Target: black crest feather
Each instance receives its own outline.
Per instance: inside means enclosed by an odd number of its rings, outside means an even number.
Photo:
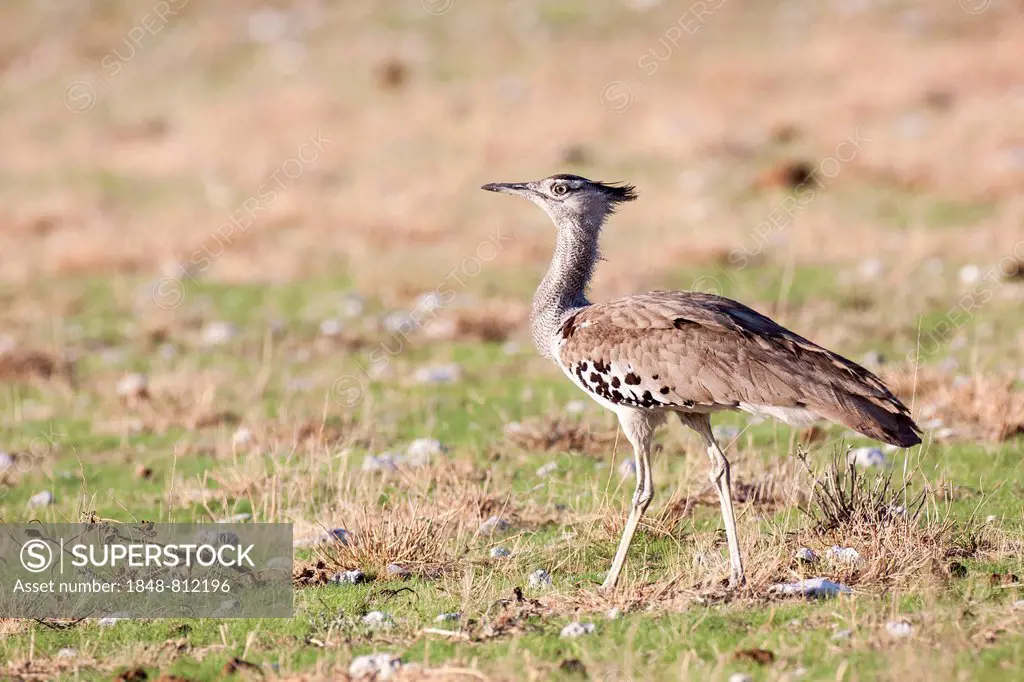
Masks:
[[[614,203],[618,203],[632,201],[638,198],[638,194],[636,190],[635,186],[619,182],[614,182],[610,183],[592,180],[573,174],[558,174],[550,177],[555,179],[572,180],[590,184],[600,190]]]
[[[638,194],[634,185],[622,183],[613,183],[595,182],[594,184],[602,190],[610,200],[616,203],[632,201],[638,198]]]

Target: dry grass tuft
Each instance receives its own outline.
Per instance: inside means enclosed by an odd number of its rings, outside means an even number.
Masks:
[[[458,554],[457,546],[466,544],[459,541],[468,535],[459,519],[459,509],[444,509],[438,506],[422,507],[410,503],[382,509],[358,508],[344,525],[353,532],[353,538],[348,544],[334,543],[318,547],[318,554],[328,567],[347,570],[358,568],[369,574],[382,578],[388,577],[387,566],[395,563],[415,574],[436,576],[453,566]]]
[[[867,587],[917,584],[936,577],[948,577],[950,560],[976,556],[988,547],[973,522],[963,525],[952,520],[948,503],[941,510],[934,502],[934,492],[925,487],[914,494],[914,472],[907,474],[894,482],[895,472],[891,470],[870,478],[865,476],[837,450],[824,470],[817,474],[813,473],[802,454],[801,458],[811,479],[810,501],[801,507],[814,524],[808,531],[795,536],[818,553],[819,559],[814,563],[823,563],[831,570],[831,576],[853,586]],[[829,548],[837,547],[854,549],[860,557],[851,560],[829,555]]]
[[[426,336],[433,340],[456,341],[501,342],[507,340],[516,330],[521,329],[526,319],[526,311],[519,305],[502,302],[479,307],[455,310],[432,321],[423,329]]]
[[[832,460],[823,473],[816,475],[811,471],[805,454],[801,452],[798,456],[812,480],[811,504],[801,508],[814,522],[814,531],[820,534],[826,534],[839,529],[863,525],[877,526],[914,524],[918,520],[926,499],[924,490],[911,497],[909,491],[910,479],[905,479],[895,487],[892,480],[895,473],[891,470],[870,480],[863,476],[852,461],[842,461],[840,454],[834,454]]]
[[[61,359],[49,353],[28,349],[12,349],[0,354],[0,381],[9,382],[29,382],[37,380],[48,380],[56,378],[62,378],[70,382],[73,378],[73,366],[69,361]]]
[[[891,373],[886,379],[899,395],[910,396],[916,393],[917,400],[926,403],[926,413],[937,418],[954,429],[954,437],[963,440],[985,440],[1002,442],[1024,434],[1024,391],[1015,387],[1016,378],[1012,376],[975,375],[952,381],[945,374],[923,370],[914,375]]]
[[[936,416],[953,424],[960,430],[965,430],[968,437],[1000,442],[1024,435],[1024,391],[1014,388],[1014,379],[986,376],[974,376],[969,381],[957,386],[943,388],[936,398]]]
[[[595,432],[590,424],[576,420],[555,416],[508,424],[505,429],[506,438],[520,448],[531,451],[563,451],[590,454],[606,454],[609,446],[615,441],[617,431]]]

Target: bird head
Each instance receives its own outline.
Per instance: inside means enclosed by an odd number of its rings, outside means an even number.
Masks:
[[[604,183],[569,174],[559,174],[540,180],[522,183],[492,183],[481,186],[484,190],[520,196],[528,199],[543,209],[558,226],[568,219],[572,223],[599,224],[617,208],[618,204],[636,199],[638,194],[633,186],[619,183]]]

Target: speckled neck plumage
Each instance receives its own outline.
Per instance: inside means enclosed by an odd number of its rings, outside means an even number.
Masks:
[[[553,215],[552,218],[558,228],[558,237],[552,261],[533,298],[531,316],[532,334],[534,345],[543,357],[552,360],[552,343],[567,312],[590,305],[585,295],[599,257],[598,242],[601,227],[606,215],[581,216]]]

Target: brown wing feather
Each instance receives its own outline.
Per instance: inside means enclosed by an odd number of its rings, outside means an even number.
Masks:
[[[648,407],[736,406],[743,404],[806,409],[884,442],[907,447],[920,442],[917,429],[907,409],[875,375],[859,365],[813,343],[738,302],[710,294],[659,291],[592,304],[573,315],[561,327],[559,360],[598,394],[613,402]]]

